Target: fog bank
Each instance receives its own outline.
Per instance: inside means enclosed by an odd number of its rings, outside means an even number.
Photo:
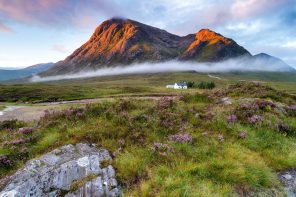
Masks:
[[[233,59],[215,63],[201,63],[189,62],[171,61],[160,63],[148,63],[134,64],[127,66],[119,66],[110,68],[106,67],[92,71],[84,71],[77,73],[44,77],[41,77],[37,75],[31,78],[31,82],[36,82],[51,81],[67,79],[85,78],[116,75],[131,74],[154,73],[171,72],[190,71],[194,71],[204,73],[222,73],[234,71],[239,71],[244,72],[249,71],[270,71],[268,72],[277,71],[287,71],[290,69],[279,64],[267,64],[260,61],[250,61],[243,58]]]

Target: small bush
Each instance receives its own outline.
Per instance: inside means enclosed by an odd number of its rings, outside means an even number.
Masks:
[[[22,126],[24,124],[20,122],[19,122],[16,120],[7,120],[0,122],[0,130],[7,129],[16,129]]]
[[[185,82],[187,83],[187,87],[189,88],[193,88],[206,89],[212,89],[216,87],[215,83],[213,82],[205,82],[203,81],[199,83],[196,83],[192,81],[187,81],[189,82]]]

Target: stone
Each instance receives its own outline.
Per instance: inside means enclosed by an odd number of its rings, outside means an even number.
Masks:
[[[287,197],[296,197],[296,169],[290,169],[283,171],[278,174],[278,176],[281,182],[283,183],[285,191],[286,191],[287,195]]]
[[[231,105],[233,102],[231,98],[229,97],[225,97],[221,99],[221,103],[225,105]]]
[[[95,147],[94,145],[82,144],[80,143],[75,145],[66,145],[58,149],[52,151],[38,158],[27,162],[25,166],[9,178],[9,180],[0,195],[0,197],[27,197],[31,196],[46,197],[62,196],[71,197],[79,197],[77,196],[92,197],[108,196],[113,197],[120,196],[120,190],[115,175],[115,171],[111,165],[103,167],[101,162],[113,160],[107,150]],[[82,183],[78,189],[72,186],[77,182]]]
[[[282,176],[287,180],[291,180],[293,177],[289,174],[284,175]]]

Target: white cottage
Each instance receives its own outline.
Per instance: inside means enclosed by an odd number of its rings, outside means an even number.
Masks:
[[[177,82],[179,83],[175,83],[174,85],[167,85],[166,88],[181,89],[187,89],[187,85],[186,82]]]

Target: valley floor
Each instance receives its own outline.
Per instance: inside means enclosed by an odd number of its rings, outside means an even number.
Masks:
[[[107,149],[114,159],[103,165],[112,164],[116,172],[116,177],[125,196],[284,196],[286,183],[281,181],[278,173],[290,169],[296,169],[296,96],[272,88],[263,83],[238,82],[225,88],[221,86],[213,90],[203,91],[198,90],[190,91],[181,91],[175,97],[166,96],[155,99],[119,98],[107,99],[89,104],[80,103],[56,105],[62,107],[57,110],[46,110],[39,121],[27,122],[11,120],[0,122],[0,178],[3,187],[11,174],[22,167],[26,161],[37,157],[63,145],[80,143],[93,144]]]

